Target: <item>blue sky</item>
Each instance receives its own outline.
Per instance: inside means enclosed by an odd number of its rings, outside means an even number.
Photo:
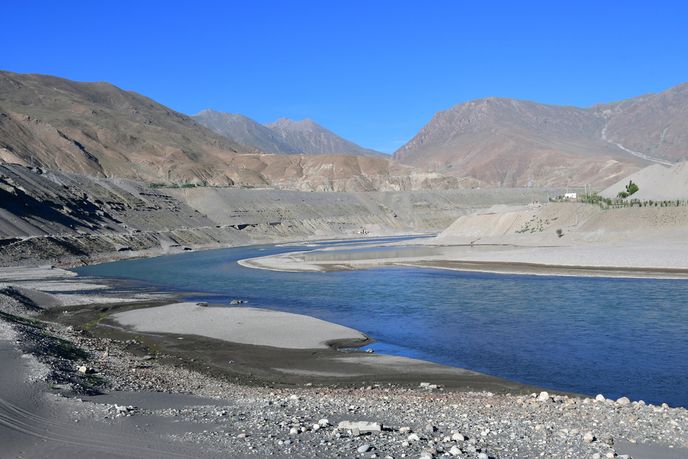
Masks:
[[[0,12],[0,68],[17,72],[45,73],[83,81],[106,81],[148,96],[179,111],[192,114],[208,107],[243,114],[265,123],[282,116],[298,119],[309,117],[363,146],[391,152],[408,140],[438,111],[467,100],[488,96],[502,96],[560,104],[584,106],[661,90],[688,80],[688,2],[576,1],[517,2],[403,1],[271,1],[247,0],[242,2],[162,1],[78,2],[5,1]]]

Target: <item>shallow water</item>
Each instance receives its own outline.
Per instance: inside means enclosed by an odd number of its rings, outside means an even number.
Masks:
[[[246,258],[303,249],[299,247],[250,247],[187,253],[149,259],[123,261],[77,269],[78,274],[133,279],[169,290],[185,292],[208,291],[207,295],[189,294],[190,300],[223,303],[235,298],[249,300],[249,305],[306,314],[358,329],[378,340],[372,347],[378,352],[415,357],[460,367],[543,387],[592,395],[599,393],[615,398],[624,395],[649,402],[688,406],[688,280],[622,279],[505,275],[411,268],[396,268],[326,273],[282,273],[241,267],[235,261]]]

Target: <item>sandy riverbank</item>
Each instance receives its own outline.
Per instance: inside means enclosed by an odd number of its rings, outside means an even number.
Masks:
[[[623,246],[593,245],[570,247],[543,247],[503,245],[475,245],[402,247],[396,245],[392,251],[382,246],[379,251],[371,250],[359,253],[330,251],[294,252],[239,261],[242,266],[259,269],[292,272],[321,272],[357,269],[370,269],[387,266],[413,266],[455,270],[511,274],[645,278],[688,279],[688,245],[680,242],[657,247],[643,245]]]
[[[197,303],[177,303],[157,307],[138,309],[117,313],[111,316],[119,324],[139,332],[196,335],[234,343],[258,346],[267,346],[284,349],[309,349],[328,348],[331,342],[346,343],[351,346],[363,345],[370,340],[367,336],[350,328],[327,322],[308,316],[248,307],[202,306]]]
[[[603,210],[593,205],[568,203],[538,206],[498,207],[462,217],[435,238],[369,247],[358,250],[342,250],[335,248],[305,252],[295,252],[239,261],[243,266],[262,269],[297,272],[365,269],[383,266],[416,266],[515,274],[529,274],[618,277],[688,278],[688,241],[685,237],[685,228],[688,223],[688,211],[684,208],[630,208]]]

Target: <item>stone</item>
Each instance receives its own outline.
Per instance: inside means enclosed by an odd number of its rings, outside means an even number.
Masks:
[[[616,403],[621,406],[626,406],[630,404],[630,402],[629,398],[625,397],[622,397],[618,399],[617,398]]]
[[[452,434],[451,439],[454,441],[461,442],[465,441],[465,436],[460,433],[457,432]]]
[[[537,400],[542,402],[551,400],[550,399],[550,396],[548,392],[544,391],[543,391],[538,395]]]
[[[489,459],[489,456],[485,453],[481,452],[478,456],[478,459]]]
[[[419,386],[421,388],[429,390],[433,390],[438,388],[439,386],[435,384],[433,384],[426,382],[421,382]]]
[[[237,438],[246,438],[247,436],[247,434],[245,433],[241,433],[237,435]]]
[[[357,448],[358,453],[365,453],[371,450],[372,448],[372,446],[368,444],[363,444]]]
[[[462,453],[461,449],[458,446],[454,445],[454,447],[453,445],[449,451],[449,454],[456,457],[456,456],[460,456]]]
[[[321,428],[328,427],[330,424],[328,419],[323,418],[318,421],[318,424]]]
[[[433,457],[434,457],[432,453],[428,451],[423,451],[419,457],[421,459],[433,459]]]
[[[595,398],[596,401],[600,402],[604,402],[606,400],[604,396],[602,394],[598,394]]]
[[[343,421],[338,424],[338,430],[352,430],[357,429],[361,433],[378,433],[382,431],[382,426],[379,422],[361,421]]]
[[[314,431],[318,431],[321,427],[318,423],[316,423],[312,425],[312,430]]]
[[[595,442],[595,437],[592,433],[592,432],[589,431],[584,434],[583,439],[586,443],[592,443],[594,440]]]
[[[407,434],[411,432],[411,428],[406,426],[404,426],[399,428],[399,432],[403,434]]]
[[[411,433],[407,438],[407,441],[410,442],[415,442],[420,441],[420,437],[416,434],[415,433]]]
[[[292,427],[289,432],[289,435],[298,435],[299,431],[297,428],[293,427]]]

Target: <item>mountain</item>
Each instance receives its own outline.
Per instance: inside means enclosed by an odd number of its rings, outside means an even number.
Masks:
[[[276,133],[299,152],[306,154],[344,154],[362,156],[369,156],[382,155],[382,153],[369,149],[364,148],[339,136],[331,131],[321,126],[309,119],[297,121],[291,120],[287,118],[282,118],[266,126]]]
[[[137,93],[125,91],[107,83],[82,83],[44,75],[28,75],[0,72],[0,158],[6,161],[38,165],[46,168],[96,176],[114,176],[134,178],[149,181],[184,181],[214,179],[221,183],[230,180],[215,168],[220,163],[239,153],[256,153],[256,149],[245,147],[207,130],[190,118]]]
[[[281,154],[306,154],[310,155],[325,154],[340,154],[360,156],[374,156],[383,154],[373,150],[364,148],[339,136],[331,131],[310,120],[295,121],[285,118],[280,119],[273,123],[267,125],[263,125],[243,115],[218,112],[213,110],[207,109],[193,116],[200,124],[215,132],[239,143],[257,148],[265,152]]]
[[[682,85],[659,94],[644,96],[611,104],[599,105],[587,109],[500,98],[485,98],[457,105],[448,110],[437,113],[414,138],[395,152],[394,157],[405,163],[453,175],[471,177],[484,184],[505,186],[526,185],[582,185],[587,184],[608,185],[652,162],[665,163],[685,158],[688,150],[688,85]]]
[[[456,187],[457,180],[443,178],[437,174],[419,173],[412,167],[399,164],[388,157],[366,157],[335,155],[310,156],[265,154],[253,147],[247,147],[209,130],[188,116],[177,112],[137,93],[126,91],[107,83],[90,83],[76,82],[51,76],[0,72],[0,162],[19,164],[90,176],[128,178],[150,183],[177,184],[201,184],[250,187],[276,187],[301,190],[345,191],[400,190],[434,187]]]
[[[288,153],[290,154],[299,153],[297,149],[289,144],[278,134],[274,132],[269,128],[241,114],[233,114],[220,112],[210,109],[206,109],[195,115],[193,117],[198,123],[216,133],[245,145],[249,145],[265,152],[272,153]]]

